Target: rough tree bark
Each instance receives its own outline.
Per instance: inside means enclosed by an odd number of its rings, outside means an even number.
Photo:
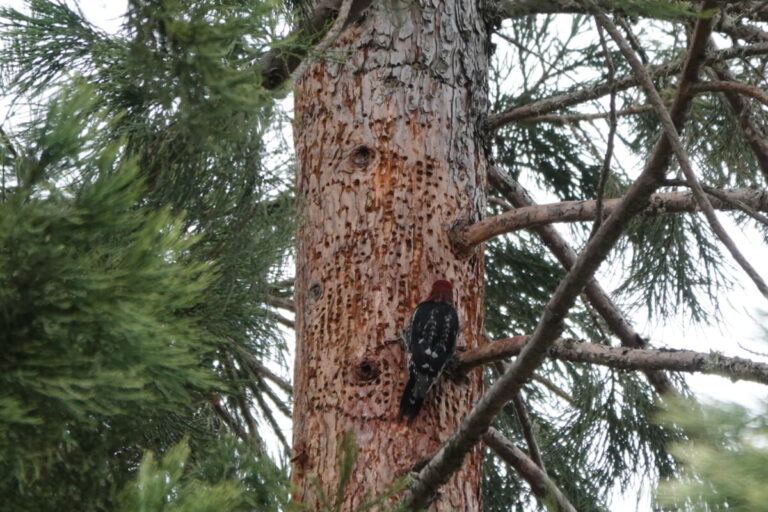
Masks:
[[[458,344],[471,348],[480,344],[483,327],[483,267],[482,246],[459,257],[452,252],[449,231],[455,221],[478,222],[485,205],[486,154],[478,126],[487,109],[488,32],[478,3],[453,0],[428,0],[416,2],[376,3],[357,22],[349,23],[332,46],[331,54],[310,64],[295,85],[295,141],[299,164],[297,191],[302,208],[302,223],[297,235],[296,312],[297,343],[295,369],[293,464],[297,498],[316,507],[318,485],[333,494],[338,482],[337,448],[345,431],[352,430],[359,446],[358,458],[341,510],[352,510],[364,501],[364,492],[380,492],[439,447],[480,397],[482,384],[478,369],[467,382],[454,383],[443,378],[429,394],[424,408],[411,428],[396,422],[398,402],[407,379],[403,349],[395,342],[415,305],[424,298],[435,278],[447,278],[454,283],[461,328]],[[477,448],[460,472],[456,473],[429,510],[480,510],[481,455]]]

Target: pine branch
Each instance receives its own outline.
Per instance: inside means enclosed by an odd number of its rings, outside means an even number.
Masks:
[[[717,25],[717,30],[726,34],[735,39],[742,39],[751,42],[763,42],[768,41],[768,33],[756,27],[742,23],[737,17],[722,15]]]
[[[232,343],[243,361],[260,375],[274,383],[290,396],[293,393],[291,384],[273,372],[263,364],[252,354],[247,350],[237,344]]]
[[[0,141],[6,149],[6,152],[14,158],[18,158],[18,153],[11,139],[2,127],[0,125]]]
[[[532,380],[540,383],[554,394],[567,402],[572,405],[575,405],[575,400],[573,396],[572,396],[559,386],[550,380],[540,375],[534,373],[531,378]]]
[[[210,401],[214,410],[232,432],[235,433],[240,440],[247,443],[251,440],[248,434],[237,421],[221,403],[220,397],[212,393]],[[263,451],[263,447],[258,442],[257,445],[261,454]]]
[[[603,345],[560,338],[556,340],[549,349],[548,354],[551,358],[570,362],[596,364],[622,370],[664,370],[719,375],[734,380],[745,380],[768,385],[768,363],[762,363],[743,358],[725,356],[717,352],[703,353],[689,350],[616,348]],[[474,349],[458,354],[455,372],[467,372],[474,367],[518,356],[533,336],[523,335],[495,341]]]
[[[288,443],[272,413],[271,409],[259,392],[251,385],[251,391],[262,412],[282,446],[285,454],[289,457],[291,452],[290,444]]]
[[[644,342],[642,338],[632,327],[619,308],[602,288],[596,280],[592,279],[586,284],[585,293],[590,302],[625,347],[638,348],[643,346]],[[536,205],[528,194],[514,179],[496,167],[490,167],[489,172],[489,183],[515,206],[521,208]],[[576,260],[577,254],[555,228],[549,225],[541,225],[532,228],[552,253],[568,271],[572,268]],[[674,391],[673,385],[665,374],[658,372],[649,372],[645,374],[659,394],[663,394]]]
[[[614,148],[614,141],[617,128],[616,101],[615,74],[615,66],[601,27],[598,23],[598,30],[601,46],[605,55],[608,72],[607,80],[611,87],[609,99],[609,130],[605,153],[598,181],[596,200],[596,212],[592,232],[593,233],[598,229],[602,221],[604,212],[604,197],[606,185],[610,171]]]
[[[538,116],[528,117],[519,120],[518,122],[522,124],[549,123],[554,124],[566,124],[605,119],[610,118],[611,112],[596,112],[598,113],[578,114],[547,114]],[[653,105],[641,105],[630,107],[616,111],[616,117],[623,117],[635,115],[653,110]]]
[[[465,251],[496,236],[517,231],[555,223],[580,222],[595,221],[597,214],[597,200],[569,201],[540,205],[519,207],[484,219],[468,226],[455,225],[452,235],[452,240],[457,251]],[[768,212],[768,190],[740,189],[712,189],[712,194],[718,196],[718,200],[710,202],[715,209],[729,211],[740,209],[739,202],[754,210]],[[699,212],[700,208],[694,196],[688,192],[655,193],[650,197],[648,205],[640,214],[649,217],[658,215]],[[622,202],[621,197],[603,200],[603,216],[608,215]]]
[[[531,459],[541,470],[547,472],[535,436],[532,420],[522,399],[521,393],[517,392],[514,396],[511,402],[514,408],[516,417],[522,431],[528,447],[528,451]]]
[[[588,14],[592,11],[585,2],[573,0],[551,0],[547,1],[537,0],[498,0],[496,4],[497,14],[505,18],[516,18],[533,14]],[[596,8],[617,15],[627,16],[637,14],[637,10],[627,11],[633,6],[628,2],[618,2],[611,0],[598,0],[588,3]],[[665,17],[685,20],[690,19],[690,13],[668,11]],[[737,0],[715,0],[713,4],[724,7],[732,4],[738,6],[745,2]]]
[[[282,414],[288,418],[292,418],[292,413],[290,408],[269,386],[264,379],[259,379],[258,389],[260,389],[274,404],[278,408]]]
[[[757,272],[741,253],[738,248],[720,223],[709,200],[697,178],[693,169],[687,153],[680,140],[677,129],[671,115],[663,103],[651,79],[636,54],[629,45],[616,26],[604,14],[597,12],[595,16],[617,44],[638,75],[646,92],[649,102],[653,104],[662,126],[664,134],[663,140],[667,140],[679,163],[680,167],[687,179],[697,203],[708,220],[712,230],[765,297],[768,298],[768,286]],[[697,74],[684,74],[679,87],[678,97],[686,96],[694,89],[693,85],[698,79]],[[699,45],[705,48],[708,43],[710,32],[694,31],[692,46]]]
[[[600,98],[610,93],[611,87],[609,83],[599,83],[574,91],[560,94],[502,112],[490,115],[486,119],[484,125],[487,130],[496,130],[509,123],[537,116]],[[760,43],[751,46],[733,47],[715,52],[705,58],[705,63],[710,65],[735,58],[743,58],[748,56],[768,54],[768,43]],[[676,59],[668,63],[648,69],[648,73],[653,80],[679,72],[683,65],[683,59]],[[639,78],[635,75],[629,75],[615,80],[616,91],[622,91],[639,85]]]
[[[724,95],[734,116],[738,121],[742,136],[751,149],[756,158],[765,179],[768,180],[768,141],[762,136],[761,132],[752,119],[752,112],[749,103],[744,100],[741,95],[731,92],[725,91]],[[711,67],[713,73],[717,79],[734,82],[735,78],[726,65],[722,64],[713,64]],[[716,49],[714,41],[710,39],[710,46],[713,50]]]
[[[541,502],[547,504],[549,510],[555,510],[559,512],[577,512],[573,506],[541,467],[540,467],[520,449],[493,427],[490,427],[483,437],[483,441],[490,448],[503,460],[517,471],[520,476],[529,484],[533,492]]]
[[[691,92],[725,92],[736,93],[749,96],[768,106],[768,94],[756,87],[746,84],[738,82],[720,80],[722,81],[712,81],[695,84],[691,87]]]
[[[486,431],[500,410],[522,386],[546,357],[549,347],[563,331],[565,317],[581,292],[615,244],[630,221],[644,206],[663,178],[669,158],[670,146],[665,136],[657,141],[649,161],[623,200],[592,237],[568,273],[560,283],[545,308],[531,339],[510,367],[482,397],[460,425],[424,467],[409,486],[403,498],[403,506],[414,508],[425,507],[435,492],[461,466],[466,455]],[[702,64],[706,42],[711,31],[711,19],[700,18],[695,26],[693,41],[684,66],[678,95],[673,103],[674,119],[681,124],[689,100],[680,91],[687,91],[687,83],[695,79]],[[651,83],[644,68],[639,63],[639,69],[633,64],[633,68],[641,81]],[[712,0],[706,0],[703,5],[704,10],[712,7]]]

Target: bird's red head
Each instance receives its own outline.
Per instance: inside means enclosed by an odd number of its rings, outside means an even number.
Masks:
[[[448,280],[436,280],[433,284],[429,296],[426,300],[431,301],[443,302],[451,304],[453,303],[453,286]]]

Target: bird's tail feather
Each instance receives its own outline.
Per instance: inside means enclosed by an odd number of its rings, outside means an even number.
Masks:
[[[398,417],[398,421],[402,421],[405,416],[410,427],[421,408],[431,383],[429,378],[425,376],[416,374],[417,375],[411,375],[405,389],[401,399]]]

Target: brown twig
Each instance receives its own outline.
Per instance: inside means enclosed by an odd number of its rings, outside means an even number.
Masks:
[[[695,84],[691,86],[691,91],[695,93],[704,92],[727,92],[736,93],[751,97],[768,106],[768,94],[756,87],[747,84],[731,81],[721,80],[719,81],[712,81]]]
[[[560,124],[566,124],[606,119],[610,118],[611,112],[597,112],[599,113],[579,114],[548,114],[524,118],[516,122],[523,124],[545,123]],[[653,105],[639,105],[616,111],[616,117],[622,117],[635,115],[653,110]]]
[[[515,411],[515,414],[528,447],[528,452],[533,462],[540,467],[542,471],[546,470],[535,436],[533,423],[520,393],[518,391],[512,399],[511,402]]]
[[[599,176],[596,199],[596,213],[593,226],[592,235],[598,230],[603,218],[603,205],[605,189],[610,171],[617,125],[616,104],[615,68],[601,25],[597,25],[601,46],[605,55],[606,63],[608,70],[608,82],[610,86],[609,113],[609,132],[606,146],[606,150]]]
[[[552,392],[552,393],[561,398],[573,406],[575,403],[575,398],[568,393],[559,386],[550,380],[540,375],[534,373],[531,378],[531,379],[540,383]]]
[[[576,512],[576,510],[563,493],[549,477],[544,470],[540,467],[520,449],[495,429],[490,427],[483,437],[483,442],[505,462],[515,469],[518,473],[530,486],[535,496],[549,507],[554,506],[551,510],[562,512]]]
[[[756,158],[765,179],[768,179],[768,142],[753,121],[751,108],[741,95],[733,92],[724,91],[724,95],[728,103],[731,110],[738,121],[742,135],[745,141],[749,146]],[[728,67],[722,64],[713,64],[711,67],[711,73],[718,79],[733,82],[735,78],[728,68]],[[711,38],[709,45],[713,52],[716,48],[714,41]]]

